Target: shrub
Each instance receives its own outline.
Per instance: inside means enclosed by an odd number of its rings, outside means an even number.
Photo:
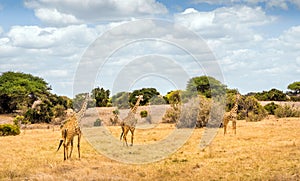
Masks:
[[[166,111],[162,119],[162,122],[165,123],[176,123],[180,115],[180,109],[177,107],[171,106],[173,107],[171,107],[168,109]]]
[[[212,102],[212,100],[203,96],[199,96],[200,100],[199,105],[199,110],[198,114],[199,114],[197,118],[196,127],[201,128],[201,127],[205,127],[209,119],[209,115],[211,110]]]
[[[239,119],[245,119],[250,122],[253,121],[260,121],[267,116],[267,112],[262,105],[258,102],[256,98],[252,96],[249,96],[244,99],[246,100],[242,100],[243,109],[241,113],[239,115]]]
[[[4,125],[0,125],[0,136],[16,135],[19,135],[20,133],[20,128],[16,125],[6,124],[2,124]]]
[[[269,114],[274,115],[275,113],[275,111],[279,106],[273,102],[266,104],[264,107],[267,111]]]
[[[101,121],[98,117],[98,119],[96,119],[95,123],[94,121],[94,126],[97,127],[102,126],[102,119]]]
[[[284,106],[280,106],[276,109],[274,113],[275,113],[275,116],[279,118],[288,117],[300,117],[300,112],[299,108],[293,107],[295,106],[290,106],[286,104]]]
[[[179,128],[191,128],[195,127],[196,123],[199,118],[199,99],[195,98],[194,99],[190,99],[190,101],[182,106],[181,113],[179,118],[176,124],[176,127]]]
[[[144,118],[148,116],[148,112],[145,110],[141,111],[140,114],[141,118]]]
[[[119,113],[120,113],[118,109],[115,109],[113,112],[114,115],[119,115]]]
[[[300,100],[300,96],[290,96],[291,101],[295,102],[299,102]]]
[[[263,113],[264,114],[259,113],[259,114],[253,112],[249,112],[247,117],[246,118],[246,122],[255,122],[260,121],[265,118],[265,114]]]

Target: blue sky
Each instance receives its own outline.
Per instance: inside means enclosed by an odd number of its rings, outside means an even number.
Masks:
[[[126,1],[118,0],[89,1],[43,0],[30,0],[22,1],[0,0],[0,72],[17,71],[28,73],[44,78],[52,87],[52,92],[61,95],[73,96],[78,67],[86,52],[94,42],[108,32],[116,30],[121,24],[125,28],[119,36],[120,40],[129,38],[126,32],[126,23],[142,19],[155,19],[166,20],[187,29],[203,39],[204,43],[215,57],[223,76],[222,81],[230,88],[237,88],[241,93],[256,92],[273,88],[286,91],[288,84],[299,80],[300,70],[300,2],[296,0],[216,0],[212,1],[202,0],[171,1],[167,0],[130,0]],[[123,54],[119,57],[115,56],[104,66],[116,68],[101,77],[103,72],[99,69],[93,84],[108,89],[117,84],[118,71],[124,73],[124,67],[140,59],[146,61],[141,57],[160,57],[148,54],[159,54],[163,57],[167,57],[180,66],[191,76],[205,74],[206,70],[197,70],[191,65],[191,60],[187,55],[183,55],[170,44],[158,42],[149,44],[140,42],[128,45],[114,55]],[[184,82],[177,86],[165,76],[158,74],[157,79],[152,75],[129,83],[131,88],[148,87],[154,86],[163,94],[172,89],[178,88],[183,89]],[[133,36],[137,38],[146,37],[153,32],[158,39],[165,39],[171,35],[160,25],[151,26],[148,32],[137,24],[130,33],[135,32]],[[140,66],[140,72],[146,72],[150,67]],[[176,77],[178,69],[174,68],[172,74]],[[116,40],[109,39],[107,45]],[[180,40],[175,39],[167,39],[175,42]],[[185,35],[179,30],[177,34]],[[106,52],[97,52],[101,55]],[[156,64],[148,66],[160,66]]]

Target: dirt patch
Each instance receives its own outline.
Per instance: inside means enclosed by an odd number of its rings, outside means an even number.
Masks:
[[[14,116],[9,114],[0,114],[0,124],[11,123],[13,123]]]

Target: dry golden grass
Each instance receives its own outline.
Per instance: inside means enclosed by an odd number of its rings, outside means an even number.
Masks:
[[[81,145],[82,151],[82,157],[79,161],[77,151],[75,148],[71,159],[63,162],[63,153],[62,148],[57,154],[56,151],[60,137],[60,131],[57,129],[37,129],[24,131],[18,136],[0,137],[0,180],[300,180],[300,118],[278,119],[273,118],[264,120],[261,122],[252,122],[238,121],[237,126],[237,135],[233,135],[229,126],[229,133],[224,137],[223,130],[219,128],[219,132],[212,144],[203,151],[199,150],[199,143],[204,129],[196,129],[184,146],[168,157],[160,161],[152,163],[137,165],[121,163],[107,158],[97,153],[83,137]],[[160,125],[154,129],[148,130],[136,130],[135,144],[142,144],[154,142],[165,137],[168,133],[174,129],[171,125]],[[110,127],[108,128],[118,140],[120,133],[120,127]]]

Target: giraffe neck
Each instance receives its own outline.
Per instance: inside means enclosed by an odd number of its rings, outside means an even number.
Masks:
[[[76,113],[77,120],[80,121],[81,119],[84,115],[86,111],[88,102],[88,95],[87,95],[82,106],[82,107],[79,112]]]
[[[136,104],[135,105],[131,110],[130,113],[131,113],[135,114],[140,103],[141,98],[140,96],[137,100]]]
[[[237,113],[238,109],[238,97],[237,97],[233,108],[231,110],[232,113]]]

